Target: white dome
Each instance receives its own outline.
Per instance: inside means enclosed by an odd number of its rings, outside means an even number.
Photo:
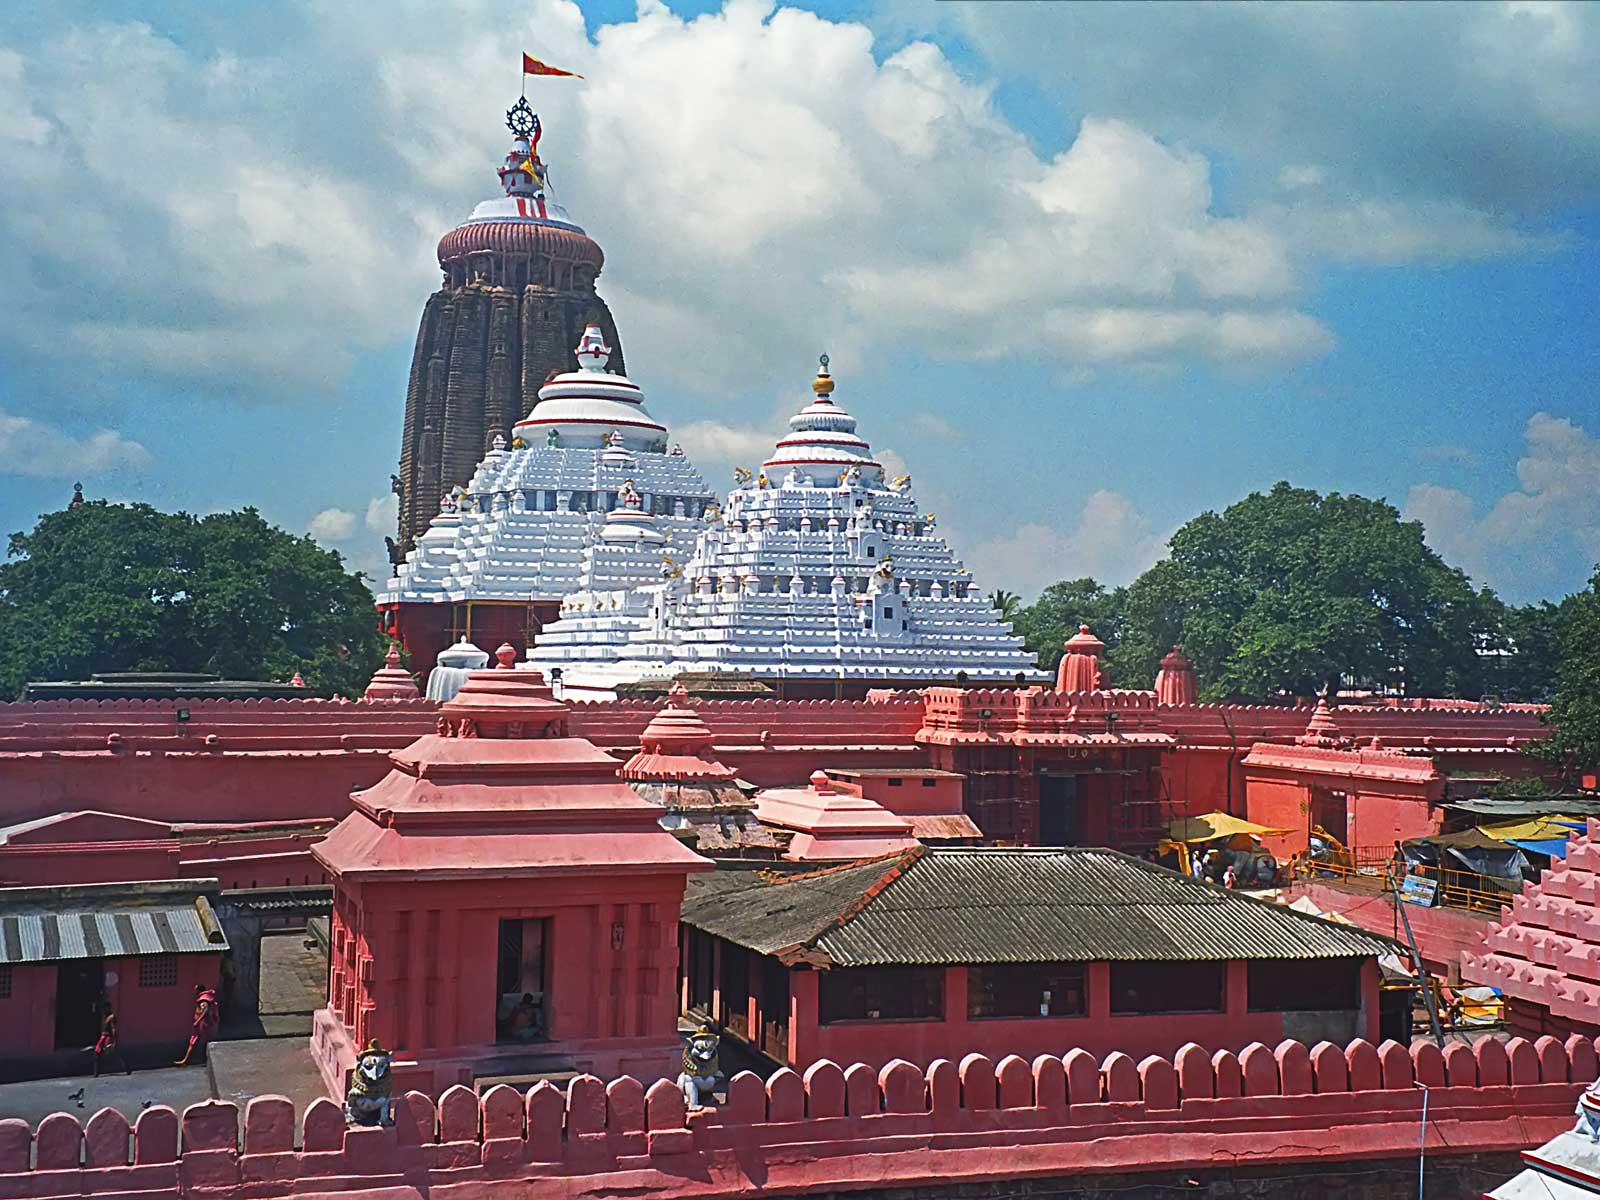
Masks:
[[[655,420],[643,406],[643,391],[625,376],[609,373],[601,369],[612,353],[598,326],[589,324],[576,351],[581,370],[558,374],[539,390],[539,401],[527,416],[513,428],[528,443],[547,444],[553,432],[559,447],[592,449],[608,445],[610,434],[619,434],[621,446],[632,451],[662,451],[665,447],[666,427]]]

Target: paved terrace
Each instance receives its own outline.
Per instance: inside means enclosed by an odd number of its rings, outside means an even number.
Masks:
[[[766,1080],[745,1071],[731,1079],[723,1108],[686,1114],[681,1093],[671,1083],[579,1076],[563,1091],[543,1082],[524,1094],[500,1085],[480,1097],[458,1085],[435,1102],[416,1092],[401,1098],[393,1127],[346,1129],[340,1106],[324,1099],[312,1104],[297,1127],[291,1099],[257,1096],[243,1110],[229,1102],[146,1108],[131,1126],[120,1111],[53,1115],[39,1122],[0,1120],[0,1199],[49,1200],[96,1196],[417,1196],[447,1189],[453,1200],[488,1200],[505,1195],[679,1197],[945,1187],[1086,1173],[1100,1175],[1394,1159],[1417,1153],[1424,1087],[1430,1100],[1423,1142],[1430,1159],[1520,1150],[1569,1128],[1575,1097],[1598,1070],[1595,1044],[1578,1037],[1437,1046],[1254,1044],[1238,1055],[1186,1046],[1172,1059],[1112,1054],[1099,1063],[1087,1053],[934,1062],[924,1071],[899,1060],[876,1070],[821,1061],[801,1075],[782,1069]]]

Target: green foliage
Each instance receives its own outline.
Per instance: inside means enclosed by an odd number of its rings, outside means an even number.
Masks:
[[[1107,644],[1108,677],[1118,686],[1150,687],[1165,653],[1176,643],[1194,663],[1205,699],[1265,700],[1353,683],[1416,695],[1477,696],[1488,690],[1508,700],[1545,698],[1553,690],[1561,609],[1547,604],[1508,609],[1488,589],[1474,593],[1464,573],[1444,563],[1424,542],[1421,524],[1406,521],[1386,502],[1336,493],[1326,495],[1280,483],[1269,492],[1252,494],[1220,513],[1206,511],[1173,534],[1169,555],[1126,588],[1108,589],[1092,579],[1063,580],[1017,614],[1014,626],[1047,669],[1059,661],[1063,641],[1084,622]]]
[[[1588,589],[1569,598],[1561,605],[1560,640],[1561,659],[1558,684],[1548,717],[1553,732],[1544,747],[1549,756],[1574,774],[1600,768],[1600,568],[1596,569]]]
[[[147,505],[91,502],[43,516],[32,532],[11,535],[8,561],[0,566],[0,692],[15,696],[29,680],[87,678],[90,673],[133,670],[210,672],[233,678],[286,679],[299,669],[313,693],[358,695],[383,656],[370,593],[359,575],[346,571],[340,555],[267,524],[254,508],[202,517],[162,513]]]
[[[1482,606],[1462,572],[1447,565],[1424,543],[1421,524],[1404,521],[1387,502],[1333,493],[1326,495],[1280,483],[1266,494],[1254,493],[1220,513],[1207,512],[1185,524],[1172,536],[1170,556],[1128,588],[1127,621],[1131,631],[1122,654],[1151,672],[1161,653],[1177,641],[1195,664],[1205,697],[1265,700],[1284,693],[1307,695],[1324,686],[1337,690],[1343,681],[1392,688],[1414,695],[1476,695],[1479,686],[1475,639],[1483,620]]]
[[[1577,597],[1569,597],[1559,605],[1544,601],[1524,606],[1505,606],[1486,589],[1479,595],[1485,610],[1485,623],[1489,633],[1483,650],[1483,691],[1504,701],[1547,703],[1553,698],[1558,685],[1562,658],[1561,635],[1564,624],[1573,611]]]
[[[1043,669],[1054,670],[1063,654],[1063,643],[1085,623],[1108,645],[1108,661],[1114,662],[1110,655],[1120,639],[1122,626],[1123,589],[1108,590],[1092,578],[1085,577],[1056,583],[1045,589],[1036,602],[1017,611],[1013,624],[1016,633],[1024,637],[1027,647],[1035,653]],[[1116,677],[1117,686],[1136,686]]]
[[[1551,789],[1542,778],[1535,776],[1504,778],[1488,786],[1485,793],[1492,798],[1513,799],[1546,799],[1559,794]]]

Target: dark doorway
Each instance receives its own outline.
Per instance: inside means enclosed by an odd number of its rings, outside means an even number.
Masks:
[[[1038,779],[1039,801],[1039,832],[1038,843],[1043,846],[1074,846],[1082,844],[1083,830],[1082,804],[1078,790],[1077,776],[1041,774]]]
[[[499,920],[496,1001],[496,1031],[498,1040],[527,1042],[546,1039],[548,1035],[548,1009],[545,978],[545,947],[548,921],[536,919],[503,919]]]
[[[57,968],[55,1049],[79,1049],[92,1047],[98,1037],[101,1017],[100,1006],[104,991],[104,960],[97,958],[60,961]]]
[[[761,1050],[778,1063],[789,1063],[788,1035],[790,1002],[788,969],[775,958],[765,957],[761,961],[761,989],[760,996]]]
[[[1314,787],[1311,791],[1311,818],[1313,825],[1319,826],[1347,847],[1351,844],[1348,828],[1348,809],[1346,793]]]

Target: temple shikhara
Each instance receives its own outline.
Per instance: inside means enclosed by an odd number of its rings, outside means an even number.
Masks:
[[[888,473],[841,398],[826,355],[769,455],[714,493],[625,370],[615,321],[594,288],[604,256],[555,199],[532,107],[513,106],[502,190],[438,243],[444,286],[426,302],[406,396],[393,573],[376,598],[389,653],[360,698],[319,699],[290,684],[95,681],[0,706],[0,1200],[160,1197],[486,1200],[536,1194],[706,1200],[751,1196],[1237,1195],[1377,1198],[1427,1196],[1575,1197],[1600,1191],[1600,800],[1593,783],[1544,801],[1491,791],[1503,781],[1553,781],[1544,705],[1338,692],[1268,704],[1204,703],[1194,664],[1174,645],[1150,688],[1117,686],[1095,628],[1068,629],[1053,676],[1011,630],[903,476]],[[524,55],[528,74],[574,77]]]
[[[534,406],[549,376],[578,368],[574,351],[587,325],[597,326],[607,347],[603,364],[619,372],[624,369],[621,345],[610,310],[594,288],[605,259],[601,249],[554,199],[549,169],[539,156],[540,122],[524,98],[506,114],[513,142],[498,173],[505,194],[480,203],[465,222],[443,236],[437,250],[444,283],[424,307],[407,388],[400,469],[394,483],[400,498],[399,531],[391,553],[398,561],[413,548],[446,495],[466,484],[497,435],[509,439],[512,429]]]
[[[825,357],[809,403],[798,412],[757,475],[747,472],[720,510],[713,510],[686,560],[666,563],[665,578],[644,587],[578,590],[563,603],[559,620],[541,631],[527,659],[576,694],[609,695],[617,685],[705,672],[731,673],[768,682],[783,696],[860,696],[870,687],[964,680],[976,683],[1023,683],[1043,679],[1020,638],[1007,629],[937,531],[935,515],[920,511],[908,477],[889,478],[857,430],[857,420],[831,397],[835,387]]]

